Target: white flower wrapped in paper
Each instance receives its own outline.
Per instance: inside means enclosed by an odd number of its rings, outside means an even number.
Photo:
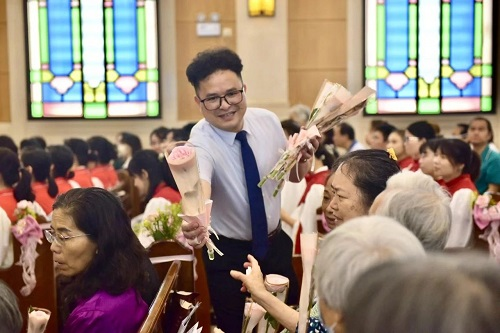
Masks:
[[[255,327],[263,317],[266,311],[263,307],[256,303],[252,301],[245,303],[244,312],[244,317],[242,329],[242,333],[251,333]]]
[[[51,315],[51,311],[42,308],[30,307],[28,315],[28,333],[44,333]]]
[[[222,256],[223,254],[214,244],[210,239],[210,233],[214,233],[217,238],[218,236],[211,227],[210,222],[210,216],[212,204],[212,200],[205,200],[203,193],[196,156],[195,148],[187,142],[181,142],[171,150],[166,158],[177,185],[182,198],[181,203],[184,215],[178,215],[184,220],[188,222],[196,221],[202,227],[206,230],[204,237],[206,241],[207,250],[210,260],[214,260],[214,251]]]
[[[287,299],[289,287],[289,280],[287,277],[277,274],[268,274],[265,276],[264,285],[266,290],[278,298],[281,302],[285,303]],[[258,327],[257,332],[264,332],[268,333],[277,332],[279,325],[276,319],[272,317],[268,312],[261,320]]]
[[[331,129],[337,124],[354,115],[364,108],[369,97],[373,95],[375,91],[366,86],[353,96],[349,91],[339,84],[335,84],[325,80],[315,101],[309,120],[304,129],[301,129],[300,133],[289,138],[287,149],[273,168],[268,175],[264,176],[258,186],[261,186],[269,179],[277,180],[278,184],[273,194],[275,197],[283,186],[292,168],[301,157],[301,149],[311,144],[310,139],[314,137],[319,137],[323,133]]]

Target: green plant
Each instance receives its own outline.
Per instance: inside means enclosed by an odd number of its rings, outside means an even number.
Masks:
[[[183,212],[180,204],[175,203],[173,204],[167,205],[162,209],[158,210],[157,213],[149,215],[135,230],[137,233],[143,230],[150,234],[155,241],[164,240],[174,240],[179,233],[182,222],[182,220],[178,215]]]

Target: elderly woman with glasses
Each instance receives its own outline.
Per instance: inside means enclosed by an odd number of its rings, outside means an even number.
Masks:
[[[159,285],[158,278],[146,253],[133,232],[127,215],[117,198],[105,190],[93,187],[84,189],[73,189],[58,197],[54,205],[51,229],[44,232],[51,245],[58,277],[59,305],[64,323],[63,332],[137,332],[147,314],[148,306],[153,300]]]

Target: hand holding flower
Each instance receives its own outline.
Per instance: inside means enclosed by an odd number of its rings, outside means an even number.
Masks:
[[[315,135],[311,137],[308,137],[308,141],[307,142],[301,149],[299,153],[300,158],[299,162],[303,163],[308,161],[313,157],[315,152],[318,148],[320,143],[319,142],[320,135]]]
[[[189,222],[184,220],[181,227],[182,232],[188,244],[195,248],[202,248],[205,244],[207,240],[205,236],[207,232],[205,227],[200,225],[197,220],[193,220]]]
[[[247,257],[249,261],[244,263],[244,268],[251,267],[250,273],[246,274],[235,270],[231,270],[230,273],[233,278],[242,282],[242,286],[241,291],[251,293],[254,301],[259,302],[259,300],[264,293],[268,293],[265,287],[264,282],[263,275],[260,266],[258,262],[252,255],[248,255]]]

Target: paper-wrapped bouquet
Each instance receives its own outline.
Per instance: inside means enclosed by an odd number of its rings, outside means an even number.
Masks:
[[[291,169],[301,157],[301,149],[310,144],[309,139],[320,136],[327,131],[346,119],[355,115],[364,108],[368,100],[376,91],[366,86],[353,96],[346,88],[345,89],[342,85],[325,80],[320,90],[315,102],[309,119],[304,129],[301,129],[300,133],[289,137],[287,149],[273,168],[261,181],[258,186],[261,186],[269,179],[277,180],[278,184],[273,194],[275,197],[283,186]]]

